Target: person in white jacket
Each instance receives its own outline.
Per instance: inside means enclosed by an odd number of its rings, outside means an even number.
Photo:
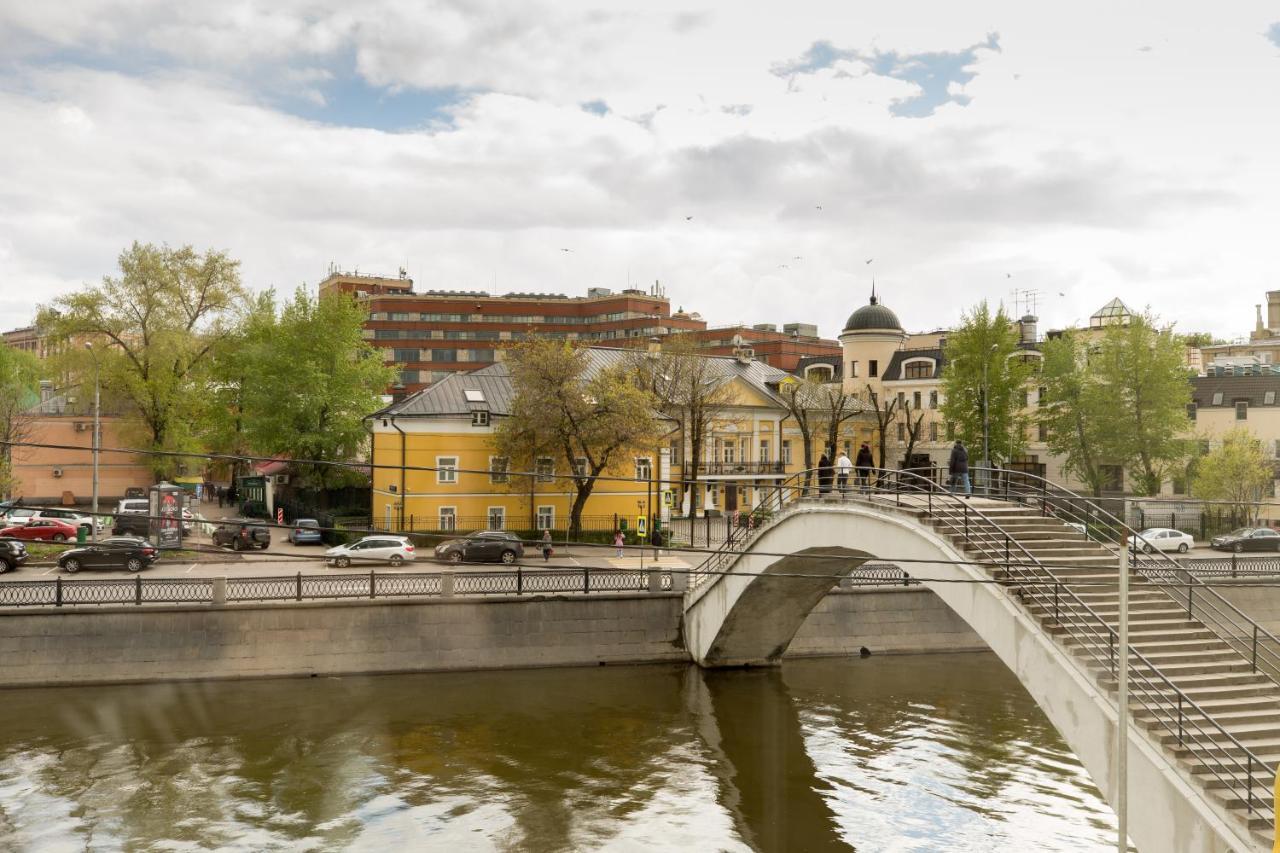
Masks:
[[[842,451],[835,464],[837,479],[837,492],[843,496],[847,491],[847,486],[850,474],[853,468],[853,464],[846,452]]]

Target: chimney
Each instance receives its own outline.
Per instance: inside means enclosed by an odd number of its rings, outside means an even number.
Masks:
[[[1037,326],[1038,318],[1032,315],[1028,314],[1021,318],[1019,322],[1020,330],[1020,342],[1023,344],[1034,344],[1037,340]]]

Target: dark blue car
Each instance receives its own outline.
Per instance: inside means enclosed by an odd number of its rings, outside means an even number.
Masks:
[[[288,535],[289,542],[296,544],[322,544],[322,538],[319,522],[314,519],[296,519]]]

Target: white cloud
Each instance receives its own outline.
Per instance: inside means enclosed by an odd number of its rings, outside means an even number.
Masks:
[[[240,258],[249,284],[287,286],[320,278],[328,262],[388,272],[405,263],[422,286],[584,293],[587,286],[664,280],[674,301],[717,322],[816,321],[829,335],[864,297],[873,270],[887,300],[910,327],[943,326],[977,297],[1005,298],[1013,286],[1043,289],[1046,326],[1085,316],[1114,294],[1188,325],[1230,334],[1246,331],[1261,290],[1275,286],[1268,247],[1280,197],[1273,153],[1280,130],[1266,105],[1275,99],[1280,58],[1263,34],[1274,21],[1261,6],[1224,9],[1210,28],[1193,7],[1170,8],[1158,23],[1132,12],[1099,31],[1082,16],[995,5],[977,22],[969,10],[857,10],[802,3],[772,17],[664,3],[607,14],[559,3],[540,6],[450,2],[177,4],[110,2],[7,5],[0,16],[0,46],[22,62],[0,73],[0,217],[7,274],[0,286],[0,325],[24,324],[37,300],[111,272],[117,252],[134,239],[224,247]],[[998,30],[1000,51],[979,50],[962,93],[924,118],[894,118],[891,105],[920,91],[911,81],[866,72],[867,57],[962,53]],[[352,68],[368,91],[457,90],[447,123],[400,134],[339,125]],[[825,39],[861,56],[788,82],[770,71]],[[282,95],[309,100],[329,123],[302,120],[278,108]]]

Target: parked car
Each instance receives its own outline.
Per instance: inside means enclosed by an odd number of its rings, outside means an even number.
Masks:
[[[1247,551],[1280,551],[1280,533],[1268,528],[1240,528],[1227,534],[1215,537],[1211,541],[1211,547],[1217,550],[1225,550],[1239,553]]]
[[[91,514],[69,509],[55,508],[37,509],[31,519],[50,519],[62,521],[77,527],[84,527],[86,531],[92,533],[95,527],[101,530],[101,524],[99,520],[95,525],[95,518]]]
[[[315,519],[296,519],[293,526],[288,535],[288,541],[294,544],[322,544],[322,537],[319,522]]]
[[[150,535],[150,519],[146,514],[129,513],[119,514],[115,517],[111,532],[113,536],[128,536],[146,538]]]
[[[1148,528],[1130,539],[1130,550],[1141,551],[1146,554],[1154,551],[1186,553],[1194,546],[1194,540],[1192,536],[1176,529],[1162,528]]]
[[[212,537],[213,545],[220,547],[229,547],[236,552],[256,547],[264,550],[268,548],[271,538],[270,531],[263,523],[247,519],[231,519],[220,523],[214,531]]]
[[[9,527],[24,525],[36,514],[37,510],[24,507],[15,507],[8,510],[4,516],[4,526]]]
[[[143,540],[131,537],[111,537],[97,543],[71,549],[63,553],[58,560],[58,566],[68,573],[74,573],[83,568],[123,568],[134,573],[153,563],[157,557],[157,551],[155,547]]]
[[[435,558],[456,562],[497,562],[511,564],[522,558],[524,553],[521,541],[516,534],[504,531],[481,531],[458,539],[448,540],[435,548]]]
[[[78,527],[58,519],[48,518],[32,518],[24,524],[0,529],[0,537],[11,537],[29,541],[34,540],[61,542],[75,539]]]
[[[11,571],[26,562],[28,555],[24,541],[14,538],[0,538],[0,573]]]
[[[386,563],[395,566],[415,560],[415,548],[407,538],[387,535],[376,535],[365,537],[353,543],[338,546],[328,549],[325,554],[326,564],[342,568],[349,567],[353,562],[376,563]]]
[[[124,494],[124,498],[145,498],[147,493],[147,489],[140,487],[126,487]]]
[[[126,498],[118,502],[116,507],[117,527],[120,515],[135,515],[150,516],[150,503],[149,499]],[[183,535],[190,535],[195,518],[189,509],[183,507],[182,512]]]

